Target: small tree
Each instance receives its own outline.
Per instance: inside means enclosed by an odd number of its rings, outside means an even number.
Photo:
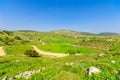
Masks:
[[[40,54],[34,50],[27,50],[24,54],[31,57],[40,57]]]

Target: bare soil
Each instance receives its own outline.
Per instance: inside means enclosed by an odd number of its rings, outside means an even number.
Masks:
[[[3,49],[3,47],[0,47],[0,56],[5,56],[6,55]]]
[[[57,57],[63,57],[68,56],[68,54],[58,53],[46,52],[43,51],[39,49],[34,45],[31,47],[35,48],[33,49],[40,54],[45,55]]]

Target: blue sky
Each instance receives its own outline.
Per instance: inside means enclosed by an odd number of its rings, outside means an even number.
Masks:
[[[91,32],[95,33],[104,32],[115,32],[120,33],[120,0],[0,0],[0,29],[15,30],[24,30],[28,29],[28,30],[47,31],[61,29],[67,29],[74,30],[82,32]]]

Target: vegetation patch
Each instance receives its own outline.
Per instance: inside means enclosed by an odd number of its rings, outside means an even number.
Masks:
[[[28,45],[29,46],[24,45],[26,46],[5,46],[4,49],[6,54],[9,55],[25,55],[23,54],[27,51],[25,50],[34,49],[32,47]]]
[[[30,57],[40,57],[40,54],[34,50],[26,50],[26,52],[24,54]]]
[[[52,79],[50,80],[81,80],[79,76],[79,75],[65,71],[61,71],[59,74]]]

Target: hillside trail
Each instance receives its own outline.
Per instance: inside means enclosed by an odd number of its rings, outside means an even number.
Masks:
[[[0,47],[0,56],[5,56],[6,55],[3,49],[3,47]]]
[[[58,57],[63,57],[68,56],[68,54],[56,53],[49,52],[45,52],[39,49],[34,45],[32,45],[32,46],[36,52],[39,52],[37,53],[49,56]]]

